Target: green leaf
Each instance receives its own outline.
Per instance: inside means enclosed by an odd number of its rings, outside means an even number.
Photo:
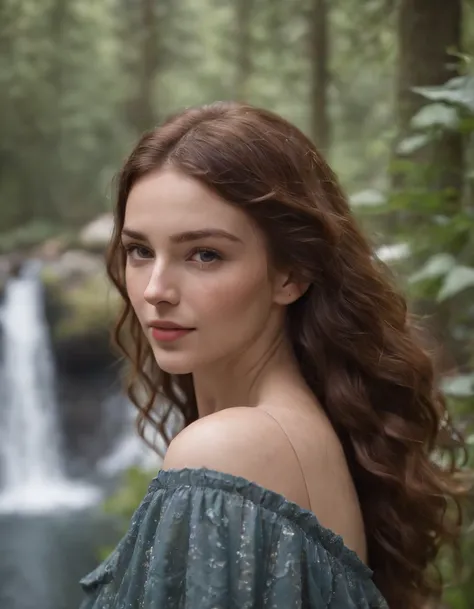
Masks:
[[[369,189],[362,191],[355,194],[350,197],[350,204],[354,207],[375,207],[383,205],[386,203],[386,197],[381,191],[374,189]]]
[[[453,78],[444,85],[436,87],[413,87],[413,91],[432,101],[443,102],[462,106],[474,113],[474,77],[470,76]]]
[[[376,256],[382,261],[387,263],[392,262],[403,259],[409,256],[411,250],[409,244],[405,243],[399,243],[379,247],[376,251]]]
[[[398,144],[397,148],[397,152],[402,155],[409,155],[418,150],[422,148],[432,140],[428,134],[419,134],[408,137],[404,139]]]
[[[453,296],[454,296],[468,288],[474,287],[474,268],[460,265],[454,267],[446,276],[437,297],[438,302],[441,302]]]
[[[455,264],[455,259],[452,255],[444,253],[434,255],[417,271],[412,274],[409,278],[409,283],[415,283],[429,279],[440,277],[447,274],[452,269]]]
[[[434,104],[429,104],[420,109],[418,113],[412,118],[411,124],[414,129],[428,129],[434,127],[441,127],[454,130],[458,128],[459,124],[459,119],[458,114],[455,108],[442,103],[432,103]]]
[[[464,374],[445,379],[442,384],[442,390],[447,395],[458,398],[468,398],[474,395],[474,374]]]

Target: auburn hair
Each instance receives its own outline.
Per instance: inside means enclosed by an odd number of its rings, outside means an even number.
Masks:
[[[457,542],[461,523],[459,471],[453,448],[440,451],[439,429],[453,429],[437,384],[432,357],[422,345],[413,317],[408,314],[406,301],[394,286],[389,273],[359,229],[335,175],[309,139],[300,130],[276,114],[244,104],[223,102],[185,110],[169,118],[162,126],[142,136],[119,173],[114,230],[107,259],[108,274],[122,296],[124,305],[114,333],[115,341],[128,361],[127,394],[139,410],[138,427],[143,438],[148,423],[170,443],[167,422],[172,411],[178,409],[187,425],[198,418],[192,375],[171,375],[159,369],[131,305],[125,283],[125,254],[120,238],[129,193],[138,179],[167,165],[195,179],[252,217],[265,236],[273,265],[291,270],[310,287],[300,299],[287,307],[287,330],[303,377],[326,412],[341,441],[357,490],[366,528],[369,562],[376,584],[392,609],[417,609],[441,593],[441,577],[433,565],[441,546]]]

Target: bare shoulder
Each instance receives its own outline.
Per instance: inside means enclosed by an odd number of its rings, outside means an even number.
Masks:
[[[282,495],[300,505],[305,503],[304,482],[298,475],[298,463],[287,439],[278,425],[269,415],[258,408],[242,407],[234,407],[207,416],[193,423],[178,434],[171,443],[166,453],[162,469],[206,468],[245,478]]]
[[[178,434],[170,445],[164,459],[163,469],[205,468],[245,478],[282,495],[291,501],[315,513],[322,525],[341,535],[348,546],[357,552],[361,558],[365,559],[365,534],[357,496],[347,465],[342,447],[329,423],[311,413],[311,409],[298,410],[293,403],[291,408],[280,407],[266,408],[235,407],[209,415],[193,423]]]

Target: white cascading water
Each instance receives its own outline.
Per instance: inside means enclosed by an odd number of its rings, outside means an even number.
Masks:
[[[0,459],[2,486],[0,493],[0,511],[46,511],[58,508],[79,508],[95,502],[99,498],[97,490],[87,485],[69,482],[63,472],[55,395],[54,369],[43,308],[42,287],[38,277],[38,266],[32,262],[20,276],[11,278],[7,283],[4,302],[0,316],[2,331],[3,354],[1,404],[0,413],[2,420],[1,430]]]
[[[100,460],[97,465],[97,469],[98,473],[106,476],[114,476],[131,467],[138,467],[146,471],[157,471],[161,465],[161,460],[155,452],[151,450],[138,434],[135,424],[136,411],[126,398],[120,395],[112,395],[109,400],[125,418],[126,422],[123,431],[118,438],[113,449]],[[164,445],[159,448],[164,449]]]

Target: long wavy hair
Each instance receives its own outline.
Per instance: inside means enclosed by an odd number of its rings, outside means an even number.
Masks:
[[[128,361],[127,393],[138,409],[138,428],[143,438],[148,423],[170,443],[166,422],[173,408],[179,410],[186,425],[198,418],[192,375],[171,375],[159,369],[132,308],[125,284],[125,255],[120,238],[129,193],[138,179],[168,165],[195,179],[251,216],[266,237],[270,260],[278,268],[292,269],[299,279],[311,285],[303,296],[287,308],[287,330],[303,377],[326,412],[341,441],[359,497],[366,529],[369,562],[376,583],[392,609],[418,609],[429,599],[440,597],[442,581],[433,564],[441,546],[457,542],[461,520],[456,459],[435,459],[441,426],[449,430],[451,424],[436,381],[432,357],[422,345],[404,299],[395,289],[387,271],[358,227],[334,174],[308,138],[294,126],[269,111],[229,102],[188,109],[168,119],[162,126],[142,136],[118,176],[118,196],[115,211],[115,227],[107,259],[108,274],[123,298],[124,306],[113,336]]]

